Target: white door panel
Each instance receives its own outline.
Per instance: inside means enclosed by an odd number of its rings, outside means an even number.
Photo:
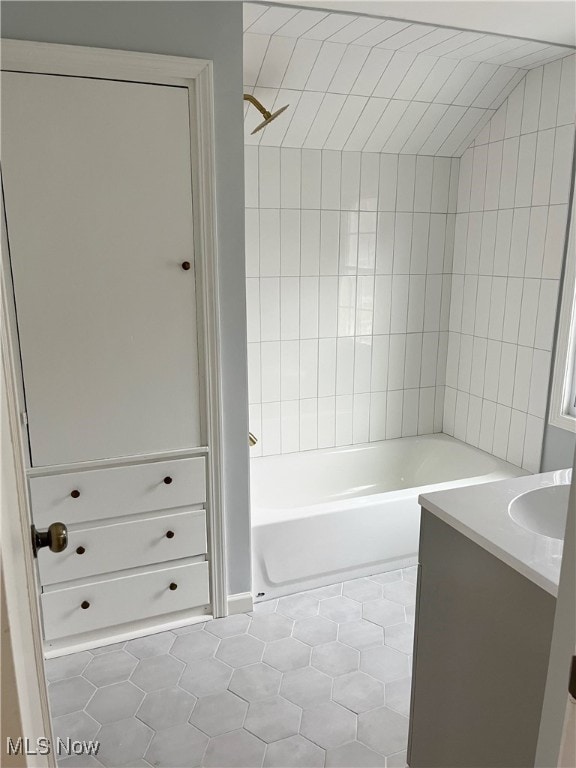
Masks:
[[[2,168],[33,466],[43,466],[189,448],[201,445],[199,406],[197,335],[190,173],[190,138],[188,92],[185,88],[82,78],[4,72],[2,78]],[[182,270],[184,260],[192,263],[190,271]]]

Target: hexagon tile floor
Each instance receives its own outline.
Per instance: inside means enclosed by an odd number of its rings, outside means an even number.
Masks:
[[[254,613],[237,615],[46,661],[46,666],[55,737],[101,741],[97,757],[61,758],[61,768],[154,766],[158,768],[292,768],[341,767],[352,768],[403,768],[406,759],[416,568],[409,568],[305,592],[256,605]]]

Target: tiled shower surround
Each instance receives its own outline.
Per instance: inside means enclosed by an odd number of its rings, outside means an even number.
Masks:
[[[443,431],[530,471],[539,471],[552,355],[557,303],[564,251],[574,140],[575,56],[532,69],[509,96],[461,158],[455,234],[449,346]]]
[[[452,158],[261,146],[246,146],[246,236],[250,425],[260,441],[250,455],[257,456],[344,445],[442,431],[531,471],[539,471],[558,293],[563,258],[574,131],[574,56],[530,70],[460,158]]]
[[[344,445],[441,431],[457,184],[458,161],[439,157],[246,146],[246,236],[250,427],[261,439],[251,455],[264,455]]]

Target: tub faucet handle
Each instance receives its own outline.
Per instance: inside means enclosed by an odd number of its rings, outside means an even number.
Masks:
[[[250,447],[255,446],[258,441],[254,434],[251,432],[249,432],[249,443]]]

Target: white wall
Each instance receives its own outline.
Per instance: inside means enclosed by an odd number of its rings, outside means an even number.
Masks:
[[[574,56],[531,70],[461,158],[455,238],[444,422],[444,431],[529,470],[538,472],[540,465],[558,295],[565,239],[574,135]]]
[[[457,178],[458,160],[436,157],[247,146],[246,151],[246,232],[250,429],[261,439],[251,455],[267,455],[441,431],[454,217]]]
[[[230,593],[249,591],[251,582],[249,494],[245,292],[241,289],[244,283],[243,117],[242,104],[242,4],[237,2],[4,2],[1,7],[2,37],[211,59],[214,63],[216,151],[216,188],[218,215],[218,242],[220,261],[219,286],[221,302],[221,330],[224,425],[223,443],[224,451],[226,537],[234,545],[228,547],[228,576]]]
[[[549,471],[569,467],[575,454],[576,448],[576,433],[547,424],[546,423],[545,429],[541,471]]]

